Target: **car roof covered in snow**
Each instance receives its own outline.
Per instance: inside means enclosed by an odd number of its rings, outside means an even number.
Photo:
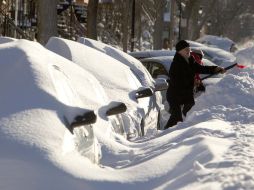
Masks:
[[[226,37],[222,37],[211,35],[205,35],[203,36],[196,40],[196,41],[201,43],[204,44],[211,46],[213,46],[230,52],[233,45],[234,47],[235,43],[236,42],[234,42],[230,39]]]

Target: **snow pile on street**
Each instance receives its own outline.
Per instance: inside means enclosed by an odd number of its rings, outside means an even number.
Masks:
[[[168,189],[254,189],[254,101],[254,69],[250,68],[239,70],[235,69],[234,74],[228,74],[216,84],[208,87],[205,93],[197,98],[196,104],[186,117],[185,121],[170,129],[159,132],[153,136],[142,137],[133,142],[129,142],[122,137],[112,138],[101,136],[102,158],[100,165],[95,165],[76,151],[66,153],[66,144],[63,143],[66,129],[59,116],[71,108],[57,100],[58,96],[53,89],[52,80],[48,72],[48,64],[61,64],[66,71],[70,70],[76,78],[70,81],[77,81],[75,88],[85,88],[81,82],[83,70],[71,62],[50,52],[35,42],[18,41],[0,45],[0,86],[1,90],[0,97],[1,106],[0,117],[0,189],[8,190],[15,189],[37,190],[54,189],[64,190],[71,189],[79,190],[118,189],[124,190],[133,189]],[[59,85],[63,81],[59,80]]]
[[[236,52],[235,55],[237,58],[237,62],[240,64],[244,64],[253,68],[254,66],[254,46],[252,46],[250,47],[244,48]]]

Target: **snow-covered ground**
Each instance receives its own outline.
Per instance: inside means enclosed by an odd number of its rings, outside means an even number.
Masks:
[[[254,70],[252,66],[245,69],[234,68],[230,71],[216,84],[208,87],[205,93],[196,99],[196,104],[186,117],[185,121],[170,129],[163,131],[159,131],[151,136],[142,137],[130,142],[117,135],[103,135],[99,133],[99,128],[96,129],[102,152],[102,158],[99,165],[94,164],[75,150],[66,152],[67,144],[63,142],[67,131],[59,117],[63,112],[71,108],[60,101],[53,89],[52,82],[52,77],[48,75],[48,65],[61,62],[63,68],[71,71],[76,78],[70,81],[77,81],[75,88],[84,88],[78,77],[82,75],[82,69],[77,67],[71,68],[71,62],[45,50],[36,42],[26,43],[22,40],[8,43],[0,44],[0,106],[0,189],[7,190],[21,189],[32,190],[58,189],[65,190],[93,190],[118,189],[125,190],[134,189],[155,190],[194,189],[225,189],[229,190],[240,189],[254,189]],[[16,49],[14,43],[20,47],[26,44],[26,48]],[[19,58],[16,63],[11,62],[15,57]],[[246,54],[245,58],[251,57],[251,54]],[[62,81],[58,80],[59,86]]]

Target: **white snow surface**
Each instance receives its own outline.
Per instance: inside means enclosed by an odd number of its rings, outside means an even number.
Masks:
[[[101,84],[104,88],[111,101],[118,101],[122,102],[126,104],[128,108],[127,113],[132,116],[126,120],[136,123],[136,126],[140,125],[141,119],[145,117],[144,121],[148,126],[144,129],[146,134],[147,131],[153,133],[153,131],[157,129],[157,121],[158,113],[155,106],[153,96],[139,99],[136,99],[136,91],[143,88],[148,85],[145,81],[151,82],[149,86],[153,85],[153,79],[149,80],[150,74],[145,75],[143,72],[143,77],[147,76],[147,80],[141,80],[135,76],[130,67],[100,51],[80,43],[74,41],[68,40],[62,38],[52,37],[46,45],[46,48],[72,61],[91,73],[99,80]],[[129,127],[125,127],[129,131],[135,130],[135,128]],[[141,63],[141,68],[145,69]],[[138,126],[135,131],[138,131]]]
[[[235,54],[236,58],[237,56],[237,61],[239,64],[243,64],[249,66],[253,68],[254,66],[254,46],[252,46],[250,47],[245,48],[238,50]]]
[[[123,64],[116,60],[94,49],[77,42],[60,38],[52,37],[46,45],[46,48],[66,58],[67,59],[72,61],[86,70],[94,74],[95,76],[100,82],[113,100],[128,102],[128,107],[137,103],[129,98],[131,96],[133,100],[136,93],[129,94],[125,92],[134,91],[138,89],[137,86],[141,88],[141,84],[135,78],[131,78],[129,74],[131,72],[129,68]],[[117,88],[117,90],[114,89]]]
[[[211,46],[217,47],[230,52],[230,49],[233,44],[235,44],[232,40],[226,37],[221,37],[210,35],[205,35],[196,40],[198,42]]]
[[[52,84],[52,79],[57,80],[49,74],[49,65],[60,65],[67,72],[73,73],[74,79],[70,79],[75,89],[87,88],[82,85],[83,75],[87,73],[75,64],[47,50],[35,42],[30,42],[23,40],[0,44],[0,86],[1,90],[0,97],[0,115],[0,190],[7,190],[21,189],[32,190],[59,189],[64,190],[93,190],[118,189],[125,190],[134,189],[155,190],[194,189],[225,189],[229,190],[240,189],[254,189],[254,68],[241,69],[234,68],[234,72],[229,73],[216,84],[208,87],[205,93],[196,99],[196,103],[183,122],[172,128],[164,131],[159,131],[151,136],[145,136],[132,142],[127,141],[123,137],[111,138],[106,135],[99,135],[102,151],[101,163],[97,165],[92,163],[76,151],[66,153],[63,140],[66,130],[60,116],[67,110],[74,109],[58,100],[58,96]],[[62,80],[56,81],[61,84]]]
[[[134,73],[139,76],[141,82],[143,86],[149,86],[147,87],[153,86],[153,80],[151,76],[150,78],[148,72],[146,69],[139,60],[136,59],[124,52],[120,50],[106,44],[99,41],[94,40],[89,38],[80,37],[78,40],[78,42],[102,52],[116,59],[126,65],[129,66]]]

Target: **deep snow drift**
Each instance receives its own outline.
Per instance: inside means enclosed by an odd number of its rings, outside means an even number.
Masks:
[[[8,190],[15,189],[39,190],[52,189],[85,189],[89,190],[94,189],[159,189],[254,189],[254,100],[254,68],[241,69],[235,68],[228,72],[217,84],[208,87],[205,93],[197,98],[196,104],[189,113],[184,122],[180,123],[175,127],[164,131],[158,131],[155,135],[142,137],[133,142],[129,142],[119,135],[101,135],[106,131],[100,132],[103,127],[95,126],[102,152],[102,157],[100,165],[94,164],[74,149],[67,151],[68,147],[64,137],[69,134],[61,119],[61,115],[71,110],[67,113],[79,113],[80,108],[74,108],[61,102],[52,85],[52,78],[49,74],[48,66],[52,64],[60,64],[62,68],[74,78],[70,78],[74,89],[80,89],[85,97],[85,89],[82,83],[84,72],[81,68],[69,61],[47,50],[35,42],[28,42],[21,39],[13,42],[0,44],[0,86],[1,90],[0,97],[1,110],[0,115],[0,189]],[[56,81],[61,85],[62,81]]]

